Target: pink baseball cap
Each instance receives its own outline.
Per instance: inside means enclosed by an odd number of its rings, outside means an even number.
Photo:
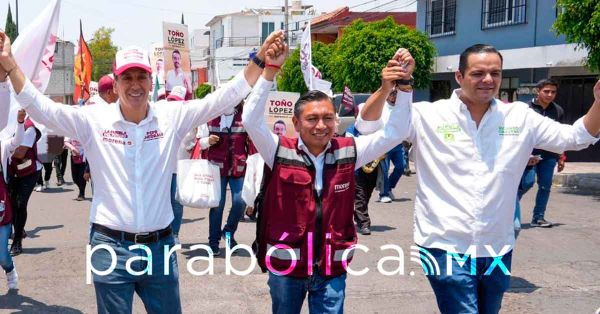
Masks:
[[[174,86],[171,91],[168,97],[167,96],[167,100],[180,101],[181,101],[185,100],[186,90],[186,88],[182,86]]]
[[[125,71],[131,68],[137,67],[143,69],[149,73],[153,73],[152,72],[147,51],[139,47],[135,46],[130,46],[117,52],[114,67],[114,75],[121,75]]]
[[[114,79],[110,76],[112,75],[105,75],[103,76],[102,76],[98,83],[98,92],[100,93],[104,93],[107,91],[112,89],[113,87],[113,83]]]

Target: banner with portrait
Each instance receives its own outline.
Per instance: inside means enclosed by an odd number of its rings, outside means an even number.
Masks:
[[[265,115],[268,126],[276,135],[284,135],[288,137],[296,137],[298,136],[293,126],[292,120],[294,108],[294,105],[299,98],[301,94],[290,92],[281,92],[271,91],[269,94],[265,108]]]
[[[152,69],[152,80],[153,84],[158,80],[160,87],[163,87],[165,83],[165,73],[164,50],[164,43],[154,43],[151,47],[149,55],[151,65]]]
[[[169,93],[174,86],[182,86],[186,88],[186,99],[191,99],[192,92],[192,85],[191,68],[189,42],[189,35],[187,25],[175,23],[171,23],[163,22],[164,65],[165,77],[165,90]]]

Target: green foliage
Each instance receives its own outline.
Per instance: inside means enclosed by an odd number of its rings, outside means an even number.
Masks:
[[[436,51],[434,46],[425,34],[403,25],[398,25],[389,17],[383,20],[370,23],[366,23],[362,20],[357,20],[344,29],[344,35],[336,41],[332,54],[333,57],[330,62],[330,68],[337,70],[333,72],[333,89],[340,92],[345,84],[354,92],[374,92],[381,84],[381,71],[400,47],[408,48],[415,60],[416,66],[413,75],[416,88],[423,88],[429,86],[431,69]]]
[[[434,46],[425,34],[402,25],[397,25],[390,16],[384,20],[370,23],[366,23],[361,20],[357,20],[344,29],[343,36],[333,44],[328,45],[318,42],[312,42],[313,64],[320,70],[324,79],[332,82],[332,88],[334,92],[341,92],[346,84],[354,92],[363,92],[370,93],[380,87],[382,70],[400,47],[408,48],[417,63],[413,74],[416,88],[424,88],[429,86],[431,69],[436,51]],[[277,82],[279,90],[304,93],[307,89],[300,68],[299,49],[295,49],[283,66]]]
[[[300,60],[299,58],[300,48],[294,50],[282,67],[282,70],[277,79],[278,90],[283,91],[305,93],[307,89],[300,66]],[[328,45],[320,42],[312,42],[312,63],[321,73],[323,79],[330,81],[333,80],[329,68],[329,62],[331,58],[332,45]]]
[[[89,49],[92,56],[93,63],[92,76],[92,81],[97,81],[104,75],[111,73],[114,59],[118,49],[112,42],[111,36],[114,31],[114,28],[101,27],[94,32],[93,39],[88,44]]]
[[[588,49],[588,56],[586,61],[587,65],[591,70],[596,71],[600,70],[600,1],[596,0],[557,0],[557,6],[562,13],[558,16],[554,24],[554,28],[558,34],[565,34],[567,42],[579,44],[577,45]]]
[[[203,98],[211,92],[211,85],[206,83],[201,85],[195,90],[195,96],[197,99],[201,99]]]
[[[13,44],[18,35],[18,31],[17,26],[13,20],[12,13],[10,7],[10,3],[9,2],[7,17],[6,16],[5,32]]]

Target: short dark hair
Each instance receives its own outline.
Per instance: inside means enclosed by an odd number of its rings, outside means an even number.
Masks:
[[[325,100],[329,101],[332,105],[335,112],[335,107],[332,102],[330,97],[326,94],[320,91],[316,90],[312,90],[303,94],[297,101],[294,106],[294,117],[299,118],[303,107],[308,103],[314,101],[321,101]]]
[[[179,50],[175,49],[174,51],[173,49],[172,55],[176,53],[180,55],[181,57],[181,54]]]
[[[503,57],[499,51],[494,47],[490,45],[484,44],[476,44],[467,48],[460,54],[459,65],[459,69],[460,73],[464,76],[466,69],[468,65],[468,58],[471,54],[486,53],[496,53],[500,58],[502,65],[503,61]]]
[[[283,124],[285,126],[286,125],[284,121],[282,120],[278,120],[276,121],[275,121],[273,125],[278,124]]]
[[[556,87],[557,90],[559,86],[558,82],[552,79],[546,78],[548,79],[543,79],[537,82],[536,87],[538,90],[543,88],[546,86],[551,85]]]

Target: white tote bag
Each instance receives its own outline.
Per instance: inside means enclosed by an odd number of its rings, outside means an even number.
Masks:
[[[220,171],[219,167],[211,163],[205,159],[187,159],[178,161],[177,172],[177,192],[176,197],[179,202],[184,206],[196,208],[209,208],[218,207],[221,194]]]

